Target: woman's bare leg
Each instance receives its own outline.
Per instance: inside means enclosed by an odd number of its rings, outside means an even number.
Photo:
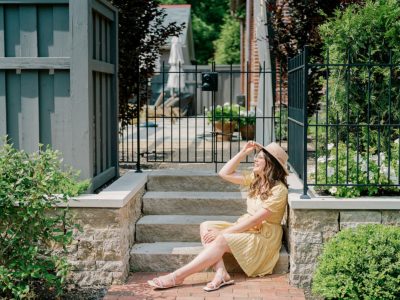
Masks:
[[[220,260],[225,253],[230,252],[229,247],[224,237],[220,235],[193,260],[191,262],[175,271],[175,284],[179,284],[183,282],[185,278],[192,274],[199,272],[207,268],[212,266]],[[162,282],[164,286],[168,286],[173,285],[173,276],[170,274],[156,278],[158,282]]]
[[[209,246],[210,244],[211,243],[206,244],[208,243],[204,242],[203,237],[208,231],[208,229],[207,222],[204,222],[200,224],[200,232],[201,242],[205,248]],[[222,258],[213,266],[214,271],[219,272],[217,271],[221,271],[223,272],[223,276],[227,272]]]

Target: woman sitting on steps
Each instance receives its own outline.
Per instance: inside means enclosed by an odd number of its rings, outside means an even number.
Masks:
[[[202,271],[209,267],[213,266],[216,273],[214,279],[203,288],[207,291],[216,290],[225,285],[235,283],[231,279],[226,269],[222,258],[225,253],[232,253],[242,269],[249,277],[262,276],[271,273],[279,258],[282,236],[281,222],[286,208],[288,192],[286,178],[288,174],[287,165],[288,154],[277,144],[272,143],[265,147],[255,142],[249,141],[239,153],[226,163],[219,173],[222,178],[230,182],[248,187],[247,208],[247,213],[239,218],[235,223],[220,221],[211,221],[203,222],[200,226],[201,239],[204,249],[194,260],[170,274],[148,281],[149,285],[161,289],[170,288],[182,284],[185,278],[194,273]],[[254,160],[253,172],[247,176],[237,173],[236,170],[241,161],[254,150],[258,150]]]

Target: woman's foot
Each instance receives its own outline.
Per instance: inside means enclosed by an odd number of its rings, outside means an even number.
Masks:
[[[216,273],[212,281],[207,284],[206,287],[202,288],[206,291],[212,291],[217,290],[223,286],[228,285],[234,284],[234,280],[232,280],[227,272],[216,272]]]
[[[175,272],[168,274],[163,276],[157,277],[153,279],[148,281],[148,284],[151,286],[155,288],[161,289],[165,289],[175,287],[182,284],[183,280],[179,281],[176,276]]]

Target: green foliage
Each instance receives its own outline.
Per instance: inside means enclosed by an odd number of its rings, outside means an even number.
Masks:
[[[269,19],[270,25],[273,30],[272,51],[277,60],[281,65],[283,74],[283,78],[287,78],[287,58],[294,56],[301,52],[306,44],[308,46],[312,63],[322,62],[322,47],[321,38],[317,27],[324,22],[332,15],[335,9],[343,9],[351,3],[362,3],[364,0],[312,0],[306,1],[290,0],[274,1],[269,5],[268,9],[271,16]],[[307,110],[310,117],[319,107],[319,101],[323,91],[321,83],[319,79],[323,71],[319,69],[309,74],[308,83],[308,105]],[[286,9],[290,10],[287,16]],[[284,83],[284,88],[287,88]]]
[[[218,121],[220,122],[239,121],[241,111],[245,111],[245,108],[240,106],[236,104],[225,103],[223,106],[219,105],[216,106],[214,110],[211,106],[209,110],[206,109],[206,114],[209,122]]]
[[[137,99],[140,99],[139,103],[140,108],[147,100],[148,94],[146,85],[138,83],[145,80],[153,74],[156,60],[158,59],[159,49],[165,44],[169,37],[179,35],[185,25],[174,22],[165,26],[163,23],[166,15],[164,10],[159,9],[159,2],[155,0],[111,0],[111,3],[119,9],[119,68],[118,72],[119,80],[119,117],[123,127],[129,124],[130,120],[136,116],[140,109],[137,105],[133,106],[128,104],[128,100],[133,96]],[[140,79],[138,70],[140,69]]]
[[[41,148],[39,152],[29,155],[23,151],[19,151],[8,144],[6,144],[0,148],[0,289],[0,297],[13,298],[31,298],[35,296],[34,287],[51,288],[60,293],[68,272],[68,264],[64,258],[56,253],[55,248],[61,253],[72,240],[72,234],[73,224],[68,209],[58,209],[54,206],[67,201],[69,197],[74,196],[88,189],[88,181],[77,183],[77,174],[70,169],[63,171],[59,152]]]
[[[319,27],[327,56],[329,52],[329,61],[336,64],[351,63],[366,63],[364,66],[341,67],[330,71],[329,80],[329,121],[342,123],[359,123],[367,125],[378,124],[387,124],[391,121],[400,119],[400,81],[396,80],[400,75],[400,68],[386,66],[391,60],[393,64],[400,64],[400,7],[397,0],[367,0],[364,6],[352,5],[344,11],[337,11],[334,18]],[[382,140],[395,140],[396,135],[393,129],[387,127],[380,132]],[[348,128],[342,127],[339,133],[339,137],[342,141],[347,134]],[[377,141],[369,141],[367,145],[377,146]],[[350,128],[350,132],[354,135],[357,128]],[[366,135],[362,135],[365,144]]]
[[[240,24],[238,20],[233,18],[226,15],[219,38],[214,42],[215,50],[215,62],[218,64],[235,64],[240,63]]]
[[[220,36],[221,31],[225,18],[229,13],[230,0],[205,0],[201,1],[193,0],[161,0],[160,3],[165,4],[182,4],[186,3],[192,5],[192,19],[194,43],[196,59],[198,64],[207,64],[213,60],[215,50],[214,49],[214,43]]]
[[[313,279],[312,289],[314,293],[327,299],[400,299],[400,228],[396,226],[386,226],[378,224],[364,226],[360,226],[355,229],[347,229],[340,232],[333,238],[325,244],[323,252],[319,260]]]
[[[253,125],[257,124],[256,123],[256,112],[254,108],[251,108],[248,110],[247,111],[245,107],[240,107],[239,118],[239,122],[240,126]]]
[[[399,150],[399,139],[392,144],[391,150],[390,161],[388,152],[372,152],[368,153],[355,151],[352,144],[349,144],[349,149],[345,143],[340,143],[337,147],[332,143],[327,145],[326,152],[317,159],[316,175],[314,170],[311,171],[311,179],[314,179],[317,184],[364,184],[369,186],[324,186],[315,188],[318,190],[323,190],[338,197],[357,197],[363,195],[375,196],[376,195],[381,195],[385,193],[400,193],[400,187],[382,186],[385,184],[398,184],[400,171],[398,158]],[[371,151],[376,151],[376,149],[371,149]]]
[[[288,111],[287,107],[285,107],[281,106],[275,113],[275,136],[277,140],[287,140],[288,134]]]

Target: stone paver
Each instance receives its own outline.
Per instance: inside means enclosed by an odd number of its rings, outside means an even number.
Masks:
[[[147,285],[147,280],[167,273],[135,273],[130,276],[125,285],[114,285],[110,287],[104,300],[146,299],[197,300],[210,300],[214,299],[233,300],[245,299],[250,300],[280,300],[304,300],[305,298],[303,290],[290,286],[288,282],[288,274],[280,275],[271,275],[260,278],[249,278],[240,273],[235,273],[231,275],[235,281],[234,285],[224,287],[214,292],[205,292],[201,288],[214,277],[214,273],[210,272],[204,272],[190,276],[185,280],[183,285],[178,287],[164,290],[155,290]]]

